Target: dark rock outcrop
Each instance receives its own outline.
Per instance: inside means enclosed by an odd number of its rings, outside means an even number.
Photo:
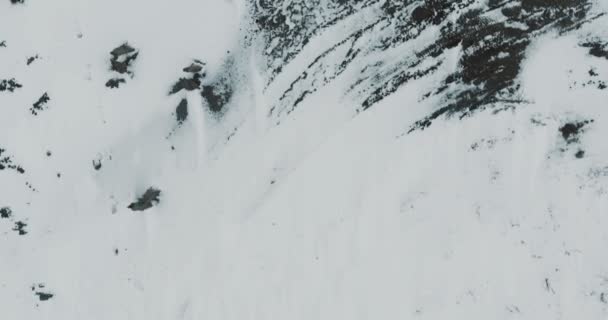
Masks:
[[[17,89],[22,87],[23,86],[19,83],[13,78],[10,79],[0,80],[0,92],[6,91],[13,92]]]
[[[128,208],[134,211],[143,211],[148,209],[159,203],[160,199],[159,199],[161,191],[153,187],[149,187],[145,192],[142,196],[141,196],[134,202],[129,205]]]
[[[117,74],[117,77],[108,80],[105,85],[109,88],[119,88],[121,83],[126,83],[126,79],[120,75],[127,75],[132,78],[134,76],[134,72],[132,70],[132,65],[139,55],[139,51],[127,43],[126,42],[121,45],[117,47],[110,52],[111,57],[110,60],[110,70]]]
[[[50,100],[49,94],[45,92],[32,106],[30,110],[33,115],[39,115],[37,114],[42,111],[47,108],[46,107],[47,104]]]
[[[310,0],[294,0],[289,6],[277,8],[273,2],[259,0],[253,8],[254,23],[265,47],[264,59],[267,70],[267,86],[300,53],[312,37],[322,34],[338,23],[370,7],[367,18],[350,32],[342,35],[331,45],[311,59],[271,108],[270,115],[280,118],[289,114],[310,95],[342,75],[349,68],[354,69],[347,95],[359,103],[358,111],[367,110],[409,82],[436,73],[445,62],[449,53],[458,50],[458,68],[446,75],[436,89],[423,95],[422,100],[432,97],[439,103],[427,116],[411,125],[409,131],[425,129],[438,117],[466,117],[476,111],[489,108],[498,111],[513,108],[523,103],[517,78],[526,50],[537,37],[554,31],[560,33],[572,31],[600,16],[590,13],[592,2],[588,0],[427,0],[421,1],[387,0],[331,1]],[[607,54],[605,43],[592,42],[586,45],[593,55],[603,57]],[[417,45],[399,57],[389,54],[414,41]],[[428,29],[439,29],[433,34],[429,34]],[[212,98],[215,91],[207,90]]]
[[[182,99],[176,108],[176,109],[175,113],[178,124],[181,124],[187,119],[188,115],[188,104],[187,99]]]

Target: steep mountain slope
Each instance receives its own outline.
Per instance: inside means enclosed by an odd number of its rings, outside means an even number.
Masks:
[[[455,1],[339,0],[75,1],[11,1],[0,3],[0,302],[2,319],[495,319],[604,319],[608,313],[608,215],[608,149],[605,145],[608,95],[608,4],[599,0],[461,0]]]

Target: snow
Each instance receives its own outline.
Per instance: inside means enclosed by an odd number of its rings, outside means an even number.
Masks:
[[[576,36],[550,34],[537,39],[529,51],[519,79],[527,105],[495,114],[485,110],[472,117],[445,119],[422,131],[405,134],[411,124],[432,111],[434,100],[419,97],[437,85],[440,76],[430,76],[409,83],[371,109],[358,114],[339,80],[318,90],[278,124],[267,113],[277,98],[253,54],[239,47],[246,5],[235,0],[179,1],[29,1],[23,6],[0,3],[0,40],[7,40],[7,48],[0,48],[0,78],[13,76],[25,86],[12,94],[0,93],[0,143],[27,172],[23,175],[10,171],[0,172],[0,206],[10,205],[16,218],[28,223],[26,237],[13,232],[11,222],[0,219],[0,312],[2,319],[443,319],[605,319],[608,285],[607,227],[608,147],[604,144],[607,91],[580,85],[588,80],[590,67],[608,81],[608,61],[588,55]],[[211,114],[196,91],[168,97],[168,89],[194,57],[208,62],[210,74],[221,73],[227,51],[234,52],[244,73],[238,77],[238,92],[223,115]],[[109,51],[126,41],[140,50],[132,78],[115,91],[103,86],[109,77]],[[159,206],[135,213],[126,207],[152,185],[162,190]],[[558,130],[565,122],[592,119],[576,145],[567,145]],[[184,96],[189,100],[189,118],[175,130],[173,111]],[[34,117],[28,110],[32,103],[48,90],[50,107]],[[30,287],[41,282],[55,296],[41,302]],[[297,67],[278,78],[277,86],[287,88]],[[312,53],[304,51],[292,63],[306,64]],[[308,50],[322,50],[325,38],[319,37]],[[37,54],[42,57],[26,68],[25,57]],[[437,71],[444,74],[457,66],[451,61]],[[578,147],[586,150],[583,159],[574,159]],[[100,159],[103,167],[96,171],[91,161]],[[400,52],[386,54],[390,62]]]

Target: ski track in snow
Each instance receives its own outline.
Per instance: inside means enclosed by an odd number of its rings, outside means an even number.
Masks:
[[[149,1],[3,0],[0,5],[0,319],[180,319],[605,319],[608,315],[608,146],[604,143],[608,130],[608,3],[601,0],[265,0]]]

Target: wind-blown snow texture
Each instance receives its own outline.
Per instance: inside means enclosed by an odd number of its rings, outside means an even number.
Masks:
[[[608,3],[603,0],[184,0],[180,1],[4,0],[0,5],[0,319],[184,319],[605,319],[608,315],[608,177]]]

